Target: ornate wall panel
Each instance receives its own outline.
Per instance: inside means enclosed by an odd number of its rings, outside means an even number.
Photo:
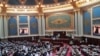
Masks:
[[[93,12],[93,18],[100,18],[100,6],[96,6],[98,7],[95,7],[91,10],[93,10],[92,14]]]
[[[13,16],[11,16],[8,21],[8,34],[9,36],[13,35],[17,35],[17,21],[15,17]]]
[[[30,34],[38,34],[38,22],[36,18],[34,17],[30,17]]]
[[[74,20],[72,15],[68,14],[54,14],[46,18],[46,30],[73,30],[74,28]]]
[[[90,35],[91,33],[91,22],[90,13],[88,11],[84,11],[83,14],[83,34],[87,34]]]

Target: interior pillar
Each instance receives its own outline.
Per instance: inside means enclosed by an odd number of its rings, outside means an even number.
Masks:
[[[4,32],[5,38],[8,38],[8,18],[5,14],[4,16]]]
[[[78,19],[77,14],[78,14],[76,10],[75,9],[74,14],[75,26],[75,34],[78,35]]]
[[[42,17],[42,35],[45,36],[45,19],[43,14]]]
[[[77,18],[78,24],[77,22],[78,27],[78,31],[77,29],[78,32],[78,35],[81,36],[83,36],[83,21],[82,14],[80,10],[80,8],[77,12]]]
[[[41,15],[39,13],[38,24],[38,28],[39,36],[41,36],[42,30],[40,29],[42,28],[41,24],[42,26],[41,21]]]
[[[0,39],[3,39],[4,37],[4,30],[3,19],[2,15],[0,15]]]

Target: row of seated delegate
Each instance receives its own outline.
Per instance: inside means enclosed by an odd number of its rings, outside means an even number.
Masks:
[[[39,43],[34,42],[22,41],[11,41],[13,42],[7,41],[1,41],[0,44],[0,56],[60,56],[58,55],[62,56],[66,54],[67,48],[68,47],[62,46],[58,46],[60,45],[56,46],[49,42],[37,42]]]
[[[76,45],[72,45],[72,56],[76,56],[74,55],[79,56],[99,56],[100,54],[100,46],[98,45],[79,45],[81,46]]]

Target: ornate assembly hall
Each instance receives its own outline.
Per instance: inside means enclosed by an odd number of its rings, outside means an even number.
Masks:
[[[100,0],[0,0],[0,56],[100,56]]]

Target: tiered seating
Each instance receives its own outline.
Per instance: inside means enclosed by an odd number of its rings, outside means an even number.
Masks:
[[[68,50],[68,47],[66,46],[62,46],[64,47],[59,47],[60,50],[57,50],[56,56],[65,56]]]
[[[76,45],[72,45],[72,56],[99,56],[100,54],[100,46],[94,45],[79,45],[81,46]]]
[[[32,56],[30,55],[35,56],[40,56],[40,55],[44,56],[53,55],[50,53],[54,53],[52,51],[53,49],[51,43],[36,43],[24,41],[23,42],[17,41],[10,42],[8,41],[3,41],[5,42],[0,42],[0,56]]]
[[[68,50],[68,47],[65,45],[61,45],[63,46],[59,45],[52,45],[52,43],[48,42],[37,42],[39,43],[25,41],[11,41],[13,42],[7,41],[3,41],[5,42],[0,42],[0,56],[21,56],[19,55],[24,56],[65,56]]]
[[[100,46],[94,45],[87,45],[89,46],[85,45],[81,45],[81,50],[82,52],[85,56],[89,55],[87,56],[99,56],[100,54]]]
[[[63,42],[63,39],[59,39],[53,40],[49,38],[44,38],[46,39],[42,38],[41,38],[39,42],[38,41],[36,42],[20,41],[11,41],[13,42],[7,41],[3,41],[5,42],[1,41],[0,44],[0,56],[10,56],[8,55],[14,56],[21,56],[19,55],[28,56],[32,56],[30,55],[35,56],[99,56],[100,54],[100,46],[98,45],[90,45],[92,44],[86,45],[87,44],[81,45],[77,45],[73,44],[69,45],[69,43]],[[58,44],[54,45],[54,43],[60,43],[62,44]],[[46,40],[48,41],[45,41]],[[16,54],[17,52],[17,55]]]
[[[60,56],[65,56],[68,50],[68,49],[67,45],[66,48],[65,46],[62,52],[61,52]]]
[[[73,45],[72,48],[72,56],[82,56],[82,54],[80,50],[79,51],[79,46],[75,45]]]

